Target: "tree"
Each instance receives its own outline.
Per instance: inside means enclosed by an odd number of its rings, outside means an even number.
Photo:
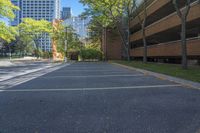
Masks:
[[[12,4],[10,0],[0,0],[0,18],[4,18],[5,17],[9,19],[13,19],[15,16],[13,11],[15,10],[19,10],[20,9],[16,6]],[[0,39],[2,39],[6,41],[6,42],[10,42],[10,41],[15,39],[15,34],[16,36],[17,32],[16,28],[8,26],[3,22],[0,21]]]
[[[16,41],[13,43],[15,43],[15,47],[14,48],[15,52],[20,53],[21,56],[27,54],[33,53],[34,51],[34,42],[32,38],[28,35],[22,33],[18,35]]]
[[[10,41],[15,40],[15,36],[18,34],[17,29],[16,27],[7,26],[4,22],[0,22],[0,39],[2,39],[7,42],[12,42]]]
[[[147,0],[144,0],[142,4],[140,6],[142,7],[143,11],[143,16],[144,14],[143,19],[140,17],[140,13],[141,13],[138,7],[136,5],[135,8],[136,8],[135,11],[137,15],[137,17],[141,26],[142,30],[143,45],[144,49],[143,54],[143,62],[146,63],[147,63],[147,48],[146,33],[146,27],[147,13]]]
[[[174,6],[176,10],[177,14],[181,20],[181,39],[182,55],[182,67],[183,69],[187,69],[188,65],[187,60],[187,48],[186,33],[186,27],[187,17],[189,13],[191,7],[190,2],[191,4],[191,0],[185,0],[185,6],[182,11],[179,7],[179,2],[176,0],[172,0]]]
[[[8,19],[12,19],[16,16],[15,15],[13,11],[15,10],[19,10],[19,7],[16,6],[12,4],[13,3],[9,0],[0,0],[0,18],[5,17],[10,18]]]
[[[73,28],[69,26],[65,26],[60,22],[59,24],[58,22],[56,26],[53,26],[53,32],[51,33],[51,37],[55,42],[56,40],[57,48],[58,52],[63,53],[65,53],[65,40],[67,40],[67,50],[80,50],[81,43],[79,39],[77,34],[75,32]],[[64,30],[67,29],[67,31]]]
[[[79,51],[80,50],[82,46],[82,42],[79,40],[79,36],[77,35],[73,29],[69,29],[67,37],[68,39],[67,38],[68,42],[68,50],[75,50]]]
[[[65,52],[64,48],[64,44],[65,38],[64,39],[65,35],[64,37],[65,33],[64,32],[65,28],[62,24],[62,21],[60,20],[55,20],[52,25],[53,25],[52,30],[51,38],[52,40],[52,48],[53,46],[52,50],[54,59],[56,55],[57,57],[57,49],[60,54],[61,52],[63,56]]]
[[[51,23],[45,20],[35,20],[31,18],[24,18],[22,22],[18,26],[19,30],[19,34],[22,35],[28,36],[27,35],[33,39],[35,43],[37,51],[39,51],[39,41],[45,33],[46,34],[52,34],[53,30],[52,32],[52,27]],[[39,55],[36,56],[39,58]]]
[[[93,20],[89,23],[88,29],[89,31],[89,35],[88,39],[91,40],[92,43],[96,43],[100,45],[100,44],[102,41],[102,36],[101,38],[102,33],[102,29],[103,29],[102,25],[96,22],[95,19],[91,19]]]
[[[100,21],[102,20],[99,18],[103,16],[97,16],[99,15],[96,11],[96,13],[90,9],[88,8],[81,16],[83,19],[87,17],[90,17],[91,19],[88,25],[88,29],[87,29],[89,32],[88,38],[86,38],[92,42],[92,43],[96,43],[100,45],[102,41],[102,36],[103,32],[102,32],[105,27],[107,27],[107,26],[102,24],[104,23]]]
[[[129,27],[130,22],[129,21],[131,17],[134,10],[135,2],[134,0],[94,0],[96,1],[90,0],[80,0],[81,2],[85,4],[91,9],[96,12],[98,12],[101,17],[105,19],[108,24],[106,25],[110,25],[114,24],[114,25],[117,29],[118,33],[120,34],[120,38],[125,49],[126,53],[127,59],[130,60],[129,47],[130,46],[129,41],[130,43],[129,38],[130,34]],[[123,20],[123,17],[128,19],[127,20],[128,23],[124,28],[122,24]],[[102,24],[105,24],[103,20],[100,21],[104,23]]]
[[[101,51],[102,50],[104,49],[105,53],[104,51],[105,60],[107,60],[106,57],[107,57],[106,46],[107,35],[106,33],[108,28],[114,28],[114,24],[112,20],[104,15],[100,12],[92,7],[93,6],[88,5],[88,8],[84,10],[86,11],[81,15],[84,19],[86,17],[90,17],[91,19],[90,24],[89,22],[88,30],[90,30],[90,32],[89,39],[94,43],[96,43],[96,45],[101,45]],[[104,46],[100,44],[104,43],[105,47],[103,48],[102,46]],[[101,41],[105,40],[104,41],[104,42]]]
[[[124,16],[126,19],[126,23],[123,23],[128,26],[125,26],[125,31],[127,31],[127,48],[128,56],[128,60],[130,60],[130,52],[129,54],[130,50],[130,33],[131,35],[130,30],[130,25],[131,27],[130,22],[132,20],[133,16],[133,14],[135,11],[136,4],[137,0],[125,0],[123,1],[124,5],[122,6],[126,9],[124,10],[125,12],[125,16]]]

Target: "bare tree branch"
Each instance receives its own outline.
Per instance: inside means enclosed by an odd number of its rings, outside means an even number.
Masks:
[[[174,6],[176,10],[178,16],[181,18],[182,16],[181,10],[179,9],[177,0],[172,0]]]

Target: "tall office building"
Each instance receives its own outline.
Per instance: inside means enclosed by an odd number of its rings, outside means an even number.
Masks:
[[[69,7],[63,7],[61,14],[62,17],[60,17],[64,20],[71,18],[72,14],[71,8]]]
[[[20,18],[19,20],[21,13],[20,15],[20,10],[14,12],[15,14],[15,18],[9,23],[13,26],[17,26],[20,22]],[[16,6],[20,7],[20,0],[12,0],[12,3]]]
[[[13,4],[20,7],[20,11],[16,11],[15,14],[16,14],[16,18],[10,24],[14,26],[17,25],[21,22],[23,18],[28,18],[26,17],[32,18],[38,20],[39,20],[43,19],[48,21],[51,22],[55,19],[59,19],[60,17],[60,0],[11,0]],[[51,51],[51,41],[48,35],[45,34],[40,40],[40,45],[39,43],[40,48],[44,51]]]
[[[80,37],[81,40],[83,40],[88,37],[88,25],[90,21],[90,18],[87,18],[83,19],[80,17],[72,17],[70,18],[65,20],[63,23],[65,25],[71,26]]]

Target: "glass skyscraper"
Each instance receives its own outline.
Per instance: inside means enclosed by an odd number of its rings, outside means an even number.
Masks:
[[[70,18],[65,20],[63,23],[65,25],[71,26],[80,37],[81,41],[82,40],[88,37],[88,25],[91,19],[89,17],[84,19],[83,19],[80,17],[72,17]]]
[[[16,17],[11,23],[12,26],[15,26],[19,24],[23,18],[28,18],[26,17],[32,18],[38,20],[39,20],[43,19],[48,21],[51,22],[55,19],[59,19],[60,17],[60,0],[11,0],[13,4],[20,7],[20,11],[15,11]],[[39,43],[40,48],[44,51],[51,51],[51,41],[48,35],[44,35],[40,40],[40,45]]]
[[[60,17],[64,20],[68,19],[72,17],[72,12],[70,7],[63,7],[61,14],[62,17]]]

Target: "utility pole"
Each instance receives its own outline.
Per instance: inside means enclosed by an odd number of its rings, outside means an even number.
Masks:
[[[64,61],[67,62],[67,40],[68,38],[67,37],[68,27],[65,27],[65,56]]]
[[[10,62],[12,58],[11,48],[10,44],[9,46],[9,58]]]

